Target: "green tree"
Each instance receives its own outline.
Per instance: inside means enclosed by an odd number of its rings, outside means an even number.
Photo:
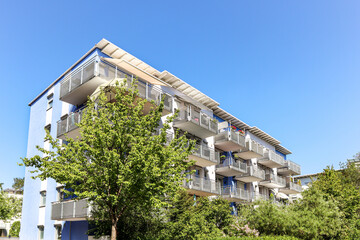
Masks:
[[[20,229],[20,221],[15,221],[11,226],[9,233],[10,236],[15,237],[19,237]]]
[[[18,217],[21,212],[22,200],[12,196],[8,196],[8,194],[3,191],[2,188],[1,183],[0,188],[0,220],[4,220],[5,221],[14,218]]]
[[[194,201],[193,197],[188,195],[185,191],[180,191],[173,203],[173,206],[168,210],[167,215],[168,220],[163,229],[160,239],[211,239],[219,236],[223,236],[225,228],[232,223],[233,219],[229,202],[221,198],[211,200],[206,197],[201,197]]]
[[[13,189],[19,192],[23,192],[24,184],[24,178],[14,178],[13,180],[14,182],[12,186]]]
[[[118,223],[121,217],[136,210],[140,206],[145,212],[149,209],[161,209],[169,204],[168,199],[172,197],[179,188],[183,181],[186,174],[185,170],[193,163],[186,161],[194,146],[193,141],[189,144],[185,136],[175,138],[167,144],[167,131],[175,116],[168,117],[159,135],[154,134],[161,120],[163,108],[163,100],[158,106],[154,102],[150,103],[138,97],[138,91],[135,82],[129,86],[117,82],[102,89],[97,97],[90,98],[87,103],[87,107],[79,127],[81,136],[76,139],[67,138],[67,145],[62,145],[48,134],[46,138],[54,150],[47,151],[39,147],[40,152],[45,153],[45,157],[37,156],[22,159],[25,165],[37,168],[32,172],[40,179],[52,178],[73,191],[64,191],[79,198],[88,198],[96,207],[93,213],[96,221],[101,222],[105,220],[111,221],[111,239],[115,240],[118,232]]]

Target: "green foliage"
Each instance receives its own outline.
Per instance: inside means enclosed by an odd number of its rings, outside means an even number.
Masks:
[[[263,235],[279,235],[292,236],[304,239],[340,239],[345,236],[344,233],[345,229],[342,223],[343,215],[334,201],[326,199],[323,194],[315,189],[310,189],[303,193],[303,199],[298,202],[291,205],[277,205],[267,201],[260,202],[256,207],[252,206],[247,207],[245,206],[240,209],[241,215],[248,221],[250,226],[258,230]]]
[[[225,227],[230,225],[233,219],[231,215],[231,209],[228,201],[221,198],[210,200],[205,197],[199,197],[195,203],[193,198],[184,191],[179,193],[175,200],[174,199],[173,207],[168,210],[168,219],[159,239],[210,239],[215,237],[224,235],[223,231]]]
[[[10,236],[13,237],[19,237],[20,229],[20,221],[15,221],[11,226],[9,233]]]
[[[118,222],[123,215],[130,215],[140,208],[146,212],[168,206],[168,200],[178,191],[185,176],[185,171],[193,162],[185,161],[195,145],[191,141],[189,145],[185,136],[173,139],[167,147],[167,131],[175,116],[168,117],[163,124],[163,131],[158,135],[153,135],[161,120],[164,105],[163,100],[158,107],[154,102],[150,103],[138,97],[136,82],[131,84],[131,88],[117,82],[104,88],[103,88],[97,96],[88,100],[86,110],[79,125],[81,137],[74,139],[66,138],[67,145],[61,145],[59,140],[52,138],[48,133],[45,139],[49,141],[54,151],[48,151],[39,147],[40,152],[45,153],[45,157],[37,156],[29,159],[23,158],[24,165],[37,168],[33,171],[39,179],[52,178],[74,191],[65,191],[66,194],[88,199],[96,206],[95,219],[99,224],[104,221],[110,221],[112,226],[112,239],[115,239]]]
[[[12,219],[18,217],[21,212],[22,200],[12,196],[7,196],[9,195],[4,192],[3,191],[1,185],[0,188],[0,220],[4,220],[4,221]]]
[[[255,240],[253,239],[260,240],[296,240],[300,239],[292,236],[261,236],[259,237],[225,237],[213,238],[213,240]]]
[[[18,191],[22,192],[24,187],[24,178],[14,178],[13,180],[14,182],[12,186],[12,188]]]

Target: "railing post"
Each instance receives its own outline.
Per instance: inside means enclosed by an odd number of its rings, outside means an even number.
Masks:
[[[81,75],[80,86],[83,82],[83,76],[84,66],[82,66],[81,69]]]
[[[74,199],[73,212],[73,218],[75,218],[76,206],[76,202]]]
[[[58,203],[60,204],[60,219],[63,219],[63,202]]]

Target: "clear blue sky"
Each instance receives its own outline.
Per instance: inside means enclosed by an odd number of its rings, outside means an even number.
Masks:
[[[277,139],[294,153],[288,158],[301,164],[303,174],[319,172],[327,165],[338,167],[338,163],[352,157],[360,148],[360,94],[360,1],[239,1],[209,1],[4,1],[0,1],[0,71],[2,112],[0,122],[2,136],[0,140],[0,182],[4,182],[6,187],[10,186],[14,177],[23,177],[24,169],[15,164],[26,154],[29,113],[27,104],[97,42],[105,38],[160,70],[166,69],[221,103],[221,107],[250,125],[257,126]]]

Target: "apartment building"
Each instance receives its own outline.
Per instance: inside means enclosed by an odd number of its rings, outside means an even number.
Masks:
[[[280,142],[257,127],[251,126],[221,108],[219,103],[167,71],[159,71],[106,40],[104,38],[52,83],[29,104],[31,108],[28,142],[27,157],[31,157],[37,154],[36,145],[49,149],[49,143],[44,141],[45,133],[44,128],[49,130],[52,136],[64,140],[66,135],[73,138],[79,134],[76,124],[81,121],[82,111],[88,96],[92,95],[100,85],[108,84],[115,79],[122,79],[126,76],[139,79],[138,86],[140,97],[157,102],[163,96],[165,100],[165,109],[163,113],[163,120],[178,108],[179,115],[172,125],[168,138],[172,138],[175,128],[187,133],[187,138],[196,140],[197,147],[189,158],[197,162],[188,170],[195,170],[193,174],[188,176],[191,181],[183,183],[189,194],[196,196],[223,197],[229,200],[234,208],[238,204],[248,203],[257,199],[268,199],[271,195],[278,197],[300,192],[302,188],[294,183],[291,176],[301,174],[300,166],[286,158],[291,152],[280,144]],[[44,181],[31,179],[30,167],[26,170],[21,232],[21,239],[93,239],[85,234],[89,226],[85,218],[91,213],[91,209],[86,207],[86,200],[76,201],[62,199],[62,187],[51,178]]]

